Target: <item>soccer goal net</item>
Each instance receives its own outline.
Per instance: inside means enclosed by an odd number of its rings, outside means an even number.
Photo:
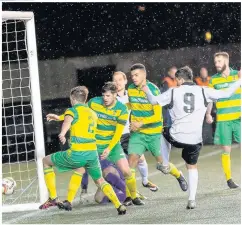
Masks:
[[[42,113],[40,93],[36,42],[34,16],[33,12],[18,12],[6,11],[2,13],[2,75],[0,79],[2,79],[2,174],[2,178],[11,177],[16,181],[17,185],[15,192],[11,195],[2,195],[3,212],[25,210],[32,210],[37,209],[40,204],[46,200],[47,192],[44,181],[42,160],[45,154],[43,131]]]

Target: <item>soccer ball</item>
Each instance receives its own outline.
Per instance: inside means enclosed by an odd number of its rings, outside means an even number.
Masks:
[[[13,194],[15,189],[17,185],[16,186],[16,181],[11,177],[6,177],[8,178],[4,178],[2,181],[2,194],[6,195],[10,195]]]

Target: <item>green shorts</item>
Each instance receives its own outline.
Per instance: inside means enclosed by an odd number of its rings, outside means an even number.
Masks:
[[[72,170],[79,169],[77,168],[83,167],[85,168],[92,178],[93,180],[97,180],[102,177],[102,173],[100,165],[97,151],[74,151],[70,149],[65,151],[60,151],[53,154],[51,154],[51,159],[54,164],[54,165],[58,170],[60,172],[66,172]]]
[[[128,150],[128,154],[136,154],[140,156],[147,150],[151,152],[153,156],[155,156],[156,157],[161,155],[160,146],[160,140],[161,134],[154,135],[139,133],[134,133],[136,132],[132,133],[131,134],[129,141]]]
[[[114,147],[110,152],[107,158],[105,159],[115,164],[117,161],[123,158],[125,158],[125,156],[124,152],[120,143],[117,143]],[[101,155],[103,152],[108,146],[103,146],[97,145],[97,150],[99,155]]]
[[[239,119],[235,120],[218,122],[217,121],[216,128],[216,129],[214,137],[214,144],[219,145],[225,146],[229,146],[233,143],[232,142],[234,138],[234,141],[240,143],[241,141],[241,119]]]

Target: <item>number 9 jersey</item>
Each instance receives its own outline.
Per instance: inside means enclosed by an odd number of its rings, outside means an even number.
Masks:
[[[222,98],[227,98],[231,96],[236,90],[240,85],[240,80],[232,84],[226,91],[220,90],[216,90],[211,88],[198,86],[191,82],[185,82],[180,86],[176,88],[170,89],[164,93],[157,96],[153,96],[150,91],[146,94],[149,101],[153,104],[160,104],[161,106],[168,105],[168,106],[172,121],[172,125],[170,129],[170,134],[174,140],[181,143],[190,144],[194,145],[202,142],[202,130],[204,118],[206,111],[208,103],[216,100]]]
[[[68,115],[72,117],[73,117],[73,119],[70,130],[70,147],[72,150],[79,151],[88,151],[97,150],[95,137],[97,125],[97,118],[98,120],[96,113],[86,105],[84,104],[77,104],[74,106],[66,110],[64,116]]]

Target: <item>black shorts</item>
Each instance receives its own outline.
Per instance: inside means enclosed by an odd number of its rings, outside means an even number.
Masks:
[[[185,161],[188,164],[193,165],[197,164],[198,159],[199,155],[202,145],[202,143],[194,144],[195,145],[181,143],[174,140],[171,136],[169,131],[170,129],[170,127],[166,127],[168,128],[164,128],[163,135],[168,142],[173,146],[177,148],[182,148],[182,157]]]
[[[128,147],[130,135],[129,133],[122,135],[120,142],[121,142],[121,145],[125,154],[128,155]]]

